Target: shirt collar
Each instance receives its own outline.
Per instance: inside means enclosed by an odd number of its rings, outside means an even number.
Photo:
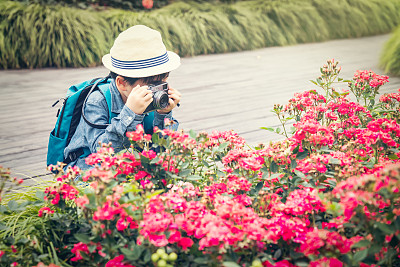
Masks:
[[[111,95],[111,112],[119,114],[124,106],[125,105],[122,99],[121,95],[116,86],[115,81],[114,79],[111,79],[110,87]]]

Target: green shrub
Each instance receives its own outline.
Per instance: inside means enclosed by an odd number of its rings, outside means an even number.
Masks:
[[[384,47],[383,52],[381,58],[381,64],[385,71],[390,73],[394,75],[400,76],[400,27],[398,27],[394,32],[390,39],[387,42]]]
[[[400,20],[400,0],[343,0],[327,1],[305,0],[267,1],[255,0],[230,3],[208,3],[201,1],[189,2],[177,1],[160,9],[136,12],[117,9],[95,11],[59,6],[32,4],[28,5],[23,3],[1,0],[0,5],[0,65],[2,69],[15,68],[65,67],[86,67],[101,64],[101,58],[110,48],[115,37],[122,31],[136,24],[144,24],[160,31],[167,47],[182,56],[239,51],[274,46],[279,46],[309,42],[325,41],[330,39],[356,37],[390,32]]]
[[[24,5],[14,2],[4,2],[0,4],[0,17],[2,21],[0,28],[0,49],[5,52],[0,54],[0,60],[2,68],[24,68],[47,67],[65,67],[94,66],[101,60],[101,56],[108,50],[110,42],[107,35],[109,31],[104,19],[100,18],[96,13],[82,10],[63,7],[46,7],[39,5]]]

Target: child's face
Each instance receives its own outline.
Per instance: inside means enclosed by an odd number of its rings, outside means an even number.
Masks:
[[[138,85],[141,87],[144,86],[146,86],[152,83],[143,83],[145,82],[141,79],[140,79],[137,81],[132,85],[131,85],[127,83],[126,82],[127,88],[127,94],[128,96],[133,89],[134,88]],[[163,82],[167,82],[168,78],[167,76],[166,78],[162,79]],[[158,81],[154,81],[152,82],[156,82]]]

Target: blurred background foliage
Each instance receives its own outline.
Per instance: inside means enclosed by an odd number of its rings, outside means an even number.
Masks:
[[[153,8],[144,10],[143,5],[147,0],[138,1],[114,0],[110,1],[90,0],[70,0],[66,1],[52,0],[38,0],[12,1],[0,0],[0,68],[85,67],[101,64],[101,57],[108,52],[118,34],[129,27],[138,24],[143,24],[160,31],[167,48],[183,56],[240,51],[272,46],[290,45],[299,43],[324,41],[332,39],[358,37],[391,32],[400,22],[400,0],[249,0],[245,1],[223,0],[218,1],[194,0],[190,1],[154,0]]]
[[[391,74],[391,76],[395,75],[400,76],[400,26],[396,28],[396,29],[391,37],[385,45],[382,55],[381,60],[381,64],[385,71],[386,72]]]

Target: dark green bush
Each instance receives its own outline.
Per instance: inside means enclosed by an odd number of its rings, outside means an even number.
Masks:
[[[384,49],[381,58],[381,64],[385,70],[385,71],[394,75],[400,76],[400,27],[397,27],[390,39],[387,42],[384,47]]]

